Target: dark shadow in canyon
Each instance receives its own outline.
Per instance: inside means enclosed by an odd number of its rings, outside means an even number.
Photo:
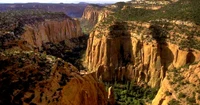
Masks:
[[[164,30],[166,29],[161,26],[156,24],[152,24],[149,28],[151,32],[152,38],[156,40],[158,42],[156,43],[162,44],[160,43],[165,43],[166,41],[167,35],[170,34],[166,31],[168,30]]]
[[[187,55],[186,62],[187,64],[191,64],[191,63],[195,62],[195,57],[191,50],[189,50],[189,53]]]
[[[157,44],[158,51],[158,55],[160,55],[161,59],[161,65],[163,68],[163,77],[165,77],[166,73],[166,72],[168,69],[168,68],[172,63],[174,59],[174,56],[172,52],[169,48],[167,42],[166,44],[167,35],[169,34],[167,30],[164,28],[168,26],[164,26],[164,27],[158,24],[152,24],[149,29],[150,29],[152,37],[152,38],[156,40]]]
[[[131,37],[130,32],[128,30],[128,24],[125,22],[116,22],[111,26],[109,28],[110,32],[109,33],[108,39],[111,38],[112,38],[108,43],[110,48],[108,48],[108,57],[109,59],[112,55],[113,50],[118,50],[113,52],[117,53],[118,66],[115,65],[115,67],[110,67],[111,71],[110,69],[111,74],[115,74],[112,77],[113,82],[117,80],[119,82],[124,82],[128,79],[125,77],[126,73],[126,66],[130,61],[131,63],[131,54],[132,50]],[[116,43],[111,42],[111,40],[112,40],[115,41],[117,41],[116,45],[111,45]],[[108,61],[108,65],[109,64],[112,62],[117,62],[115,61]],[[112,47],[117,47],[116,49]]]
[[[163,66],[163,77],[167,76],[166,75],[166,71],[167,71],[169,66],[173,63],[174,59],[174,56],[172,52],[168,47],[167,43],[163,43],[157,46],[160,46],[158,47],[160,51],[161,62],[161,66]]]
[[[88,35],[83,35],[83,36],[76,38],[69,39],[62,41],[58,43],[51,43],[53,42],[44,43],[42,46],[43,50],[40,52],[47,51],[45,52],[49,55],[51,55],[62,58],[64,60],[71,63],[80,70],[81,70],[85,69],[82,64],[82,61],[81,60],[85,52],[87,47],[87,43]]]

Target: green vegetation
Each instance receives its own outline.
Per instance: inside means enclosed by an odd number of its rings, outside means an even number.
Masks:
[[[125,5],[127,6],[125,9],[121,10],[121,8],[119,9],[113,14],[117,20],[130,21],[147,21],[159,19],[166,19],[175,20],[192,21],[196,23],[196,24],[200,24],[200,7],[199,9],[200,1],[198,0],[179,0],[178,2],[170,4],[158,10],[150,10],[139,8],[134,8],[128,5],[131,5],[127,3],[127,4],[120,3],[120,5]]]
[[[181,92],[180,91],[178,98],[185,98],[186,96],[186,94],[185,94]]]
[[[189,105],[190,104],[196,103],[195,97],[187,97],[186,99]]]
[[[165,94],[168,96],[172,95],[172,93],[168,91],[165,91]]]
[[[188,105],[194,105],[198,104],[196,102],[196,97],[195,97],[197,94],[197,100],[198,98],[198,93],[200,93],[200,91],[198,90],[200,90],[198,85],[188,80],[188,78],[185,78],[184,74],[186,73],[184,72],[189,72],[186,70],[188,70],[190,65],[193,65],[198,63],[200,62],[192,62],[194,63],[189,63],[179,68],[172,70],[168,71],[168,75],[167,76],[169,77],[167,77],[169,81],[170,85],[173,85],[170,87],[174,87],[175,94],[172,95],[175,95],[178,99],[179,100],[173,99],[169,102],[169,105],[180,105],[178,104],[182,102],[180,101],[187,102]],[[187,94],[185,93],[188,88],[192,88],[191,89],[192,94],[188,93]],[[168,91],[167,91],[164,93],[168,96],[170,95]],[[177,93],[179,94],[176,94]],[[199,97],[200,99],[200,96]]]
[[[107,88],[111,86],[114,88],[114,92],[116,103],[116,105],[145,105],[145,102],[151,102],[157,93],[158,89],[154,88],[146,87],[142,87],[138,86],[135,84],[130,82],[124,83],[119,83],[115,82],[114,84],[106,83],[105,83]]]
[[[164,29],[166,28],[163,28],[157,24],[152,24],[149,29],[151,30],[152,37],[158,42],[165,42],[165,40],[167,37],[168,32]]]
[[[189,48],[190,49],[195,49],[200,50],[200,41],[195,38],[200,36],[200,31],[196,25],[200,25],[200,9],[198,5],[200,5],[200,1],[198,0],[179,0],[178,2],[172,3],[165,6],[160,9],[156,10],[147,9],[143,8],[135,8],[134,5],[129,2],[125,3],[123,2],[119,2],[115,4],[116,8],[112,8],[111,11],[115,12],[113,13],[102,22],[101,23],[97,28],[100,27],[105,27],[115,22],[138,21],[136,22],[149,22],[153,25],[148,29],[152,32],[149,34],[152,34],[152,38],[160,42],[163,42],[168,41],[174,44],[178,44],[179,45],[181,49]],[[140,5],[149,5],[144,3],[145,4],[137,4]],[[190,26],[191,24],[189,23],[191,23],[195,26]],[[140,29],[138,25],[138,29]],[[153,39],[149,39],[147,40],[151,40]],[[155,5],[152,6],[156,6],[156,3]]]
[[[200,50],[200,43],[197,39],[193,38],[188,38],[190,39],[182,40],[179,44],[180,48],[192,48]]]
[[[180,102],[174,99],[173,99],[169,101],[168,105],[180,105]]]
[[[59,42],[60,43],[53,43],[51,42],[43,43],[41,52],[45,51],[47,54],[55,56],[61,58],[66,61],[71,63],[75,66],[80,70],[84,69],[84,67],[83,67],[81,58],[83,58],[83,56],[85,53],[87,42],[88,36],[84,35],[84,36],[78,38],[74,38]],[[77,46],[74,46],[75,45]]]
[[[198,97],[198,100],[200,100],[200,94]]]

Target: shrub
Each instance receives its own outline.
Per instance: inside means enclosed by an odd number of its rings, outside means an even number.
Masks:
[[[185,99],[187,100],[189,104],[196,103],[195,97],[190,97],[192,98],[188,97]]]
[[[185,94],[181,92],[180,91],[178,98],[185,98],[186,96],[186,94]]]
[[[172,93],[168,91],[165,91],[165,94],[168,96],[172,95]]]
[[[200,94],[198,97],[198,100],[200,100]]]
[[[174,99],[173,99],[169,101],[168,105],[180,105],[180,102]]]

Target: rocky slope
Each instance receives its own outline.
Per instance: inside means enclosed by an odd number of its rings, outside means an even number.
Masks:
[[[84,75],[80,75],[75,67],[69,63],[65,62],[62,60],[48,55],[35,53],[31,51],[25,52],[16,51],[12,52],[0,52],[0,74],[1,78],[0,87],[1,90],[0,95],[0,104],[5,105],[17,104],[24,105],[37,105],[41,104],[58,105],[107,105],[107,94],[105,90],[104,85],[95,78],[93,74]]]
[[[152,103],[154,105],[182,105],[180,104],[187,105],[195,105],[200,104],[200,86],[199,88],[200,80],[200,63],[195,63],[191,65],[186,65],[178,69],[171,70],[167,72],[167,76],[164,79],[162,83],[161,87],[158,92]]]

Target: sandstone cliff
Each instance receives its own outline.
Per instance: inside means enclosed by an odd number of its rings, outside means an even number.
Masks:
[[[107,94],[105,90],[104,85],[95,78],[93,74],[83,75],[83,76],[79,74],[77,69],[73,65],[55,57],[43,54],[38,54],[31,51],[27,52],[13,51],[15,52],[0,53],[0,85],[1,92],[0,93],[0,104],[5,105],[19,104],[22,105],[40,105],[38,104],[45,105],[47,104],[52,105],[107,105]]]
[[[97,23],[98,22],[98,18],[101,8],[101,6],[95,5],[88,5],[85,9],[81,18],[83,20],[89,21],[89,23],[93,25]]]
[[[82,16],[80,22],[81,20],[81,25],[83,29],[83,31],[87,33],[91,31],[92,27],[93,29],[95,25],[102,20],[107,17],[108,17],[108,15],[112,12],[108,10],[103,8],[102,6],[96,5],[88,5],[85,9]]]
[[[70,18],[66,18],[62,20],[47,20],[40,22],[38,22],[34,24],[29,24],[25,25],[24,29],[25,31],[22,35],[21,37],[25,40],[30,44],[36,47],[41,47],[43,43],[50,42],[56,43],[64,40],[73,38],[77,38],[83,35],[81,31],[80,24],[78,20],[74,20]]]
[[[14,36],[15,39],[25,40],[29,44],[35,47],[39,47],[39,48],[44,44],[48,42],[56,43],[67,39],[76,38],[83,36],[80,26],[79,20],[75,20],[69,17],[63,13],[55,13],[39,10],[16,10],[14,11],[9,11],[0,13],[0,25],[1,29],[0,32],[0,36],[8,36],[6,37]]]
[[[171,70],[167,72],[167,76],[164,79],[162,83],[161,87],[158,92],[152,103],[152,105],[176,105],[180,104],[185,105],[193,105],[200,104],[200,86],[199,88],[200,80],[200,63],[196,63],[198,64],[186,65],[178,69]]]
[[[159,32],[158,30],[162,30],[161,32],[166,32],[159,28],[154,27],[151,23],[137,22],[115,22],[106,27],[104,24],[102,24],[96,27],[96,29],[91,33],[88,41],[88,45],[86,53],[85,66],[91,71],[97,71],[97,77],[101,77],[105,81],[112,81],[117,79],[118,81],[129,80],[135,80],[139,83],[140,82],[144,82],[153,87],[159,87],[161,82],[164,78],[166,74],[166,71],[174,68],[178,68],[188,63],[191,63],[200,60],[200,51],[193,49],[188,50],[180,47],[177,43],[181,42],[184,38],[180,33],[180,38],[176,37],[176,40],[173,35],[165,34],[168,36],[163,36],[162,37],[163,33],[157,33],[158,36],[154,36],[154,32]],[[174,29],[166,33],[172,33],[176,28]]]

